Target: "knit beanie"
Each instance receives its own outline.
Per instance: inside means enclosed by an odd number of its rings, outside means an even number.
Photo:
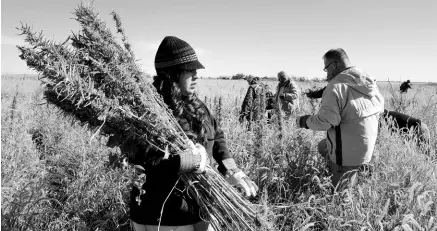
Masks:
[[[204,69],[204,66],[199,62],[196,54],[193,48],[186,42],[174,36],[166,36],[161,43],[157,51],[155,58],[155,67],[156,71],[169,70],[178,70],[182,71],[186,70],[188,71],[200,69]]]

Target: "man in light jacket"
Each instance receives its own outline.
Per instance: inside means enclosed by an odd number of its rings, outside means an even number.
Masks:
[[[275,101],[276,103],[285,114],[286,119],[288,119],[294,111],[299,109],[299,96],[298,89],[296,83],[290,78],[292,77],[287,76],[285,72],[283,71],[282,71],[278,73],[278,78],[279,82],[276,91],[275,97]]]
[[[327,74],[328,85],[323,92],[321,106],[319,112],[315,115],[307,115],[297,118],[296,122],[299,127],[310,129],[317,131],[327,131],[327,138],[321,141],[318,146],[319,152],[329,160],[328,163],[332,172],[332,183],[335,187],[352,186],[355,182],[357,172],[363,169],[371,159],[377,137],[379,116],[384,111],[384,100],[374,80],[365,73],[358,69],[350,65],[349,59],[346,53],[342,48],[329,50],[323,57],[325,66],[324,70]]]
[[[422,149],[425,153],[429,153],[431,151],[430,140],[430,132],[428,127],[421,119],[405,114],[395,111],[384,109],[384,111],[381,115],[379,126],[380,129],[383,124],[383,121],[388,124],[387,128],[392,132],[397,133],[407,140],[410,139],[416,139],[418,147]],[[323,93],[326,87],[316,90],[309,90],[305,93],[308,98],[313,99],[322,98]],[[411,129],[413,132],[413,136],[409,136]]]

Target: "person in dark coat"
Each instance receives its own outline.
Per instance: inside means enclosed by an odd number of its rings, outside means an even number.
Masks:
[[[417,140],[418,146],[424,147],[426,151],[429,147],[430,143],[430,132],[427,125],[419,119],[410,116],[399,112],[394,111],[390,111],[385,109],[382,115],[385,122],[389,125],[389,129],[393,132],[399,131],[401,135],[408,135],[410,130],[413,130],[413,137],[409,137]],[[407,137],[409,136],[404,136]]]
[[[197,69],[205,68],[198,60],[194,49],[186,42],[174,36],[167,36],[162,41],[157,51],[155,59],[155,67],[157,74],[154,78],[153,84],[188,137],[193,143],[193,147],[180,153],[170,155],[166,158],[164,153],[151,146],[142,146],[132,140],[125,141],[121,147],[122,153],[128,154],[130,163],[135,165],[146,174],[146,181],[139,190],[135,186],[131,192],[130,217],[135,231],[142,230],[146,231],[153,230],[204,231],[213,229],[201,219],[199,212],[199,206],[195,200],[189,196],[185,186],[179,179],[181,174],[192,172],[200,174],[204,172],[205,166],[211,164],[210,160],[214,159],[217,163],[219,172],[231,183],[243,189],[247,196],[255,196],[258,189],[254,182],[247,177],[237,166],[228,149],[224,134],[217,122],[203,102],[194,94],[197,87]]]
[[[249,84],[249,87],[246,94],[244,99],[242,105],[239,118],[241,124],[244,120],[251,122],[258,121],[265,117],[267,111],[274,108],[274,98],[273,94],[269,89],[267,85],[261,82],[259,77],[252,77],[250,76],[246,79]]]
[[[276,106],[277,105],[285,115],[285,119],[289,119],[293,113],[299,110],[299,99],[300,95],[298,86],[296,82],[288,75],[283,71],[281,71],[277,74],[279,82],[276,88],[275,99]]]
[[[412,89],[411,87],[412,83],[411,85],[410,80],[406,80],[408,81],[402,83],[400,87],[400,92],[403,93],[407,93],[408,89]]]

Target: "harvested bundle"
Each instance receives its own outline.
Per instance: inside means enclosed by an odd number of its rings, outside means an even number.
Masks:
[[[116,23],[117,32],[121,34],[123,45],[120,45],[105,24],[89,6],[80,5],[75,11],[76,20],[82,25],[82,32],[74,34],[61,44],[43,38],[42,34],[33,33],[28,26],[23,25],[20,29],[26,37],[26,41],[31,47],[19,46],[21,53],[20,57],[27,62],[28,66],[38,72],[45,89],[44,94],[48,102],[57,106],[65,113],[70,115],[104,135],[117,136],[124,140],[134,140],[147,146],[152,146],[166,153],[176,153],[189,148],[188,138],[153,86],[144,80],[145,75],[136,64],[134,55],[124,33],[120,19],[114,11],[112,15]],[[203,218],[211,222],[212,226],[217,230],[228,228],[232,230],[254,230],[256,215],[249,202],[245,199],[214,170],[210,167],[208,176],[201,174],[188,173],[181,176],[182,181],[186,184],[191,197],[196,199],[202,210]]]

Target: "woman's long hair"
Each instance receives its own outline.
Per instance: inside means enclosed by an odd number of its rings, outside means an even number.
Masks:
[[[157,73],[157,76],[154,76],[153,84],[159,93],[163,98],[164,101],[172,111],[179,124],[190,139],[194,142],[204,145],[206,140],[206,132],[204,127],[204,123],[207,118],[207,110],[200,99],[194,94],[187,96],[182,96],[178,83],[181,71],[167,72],[162,71]]]

